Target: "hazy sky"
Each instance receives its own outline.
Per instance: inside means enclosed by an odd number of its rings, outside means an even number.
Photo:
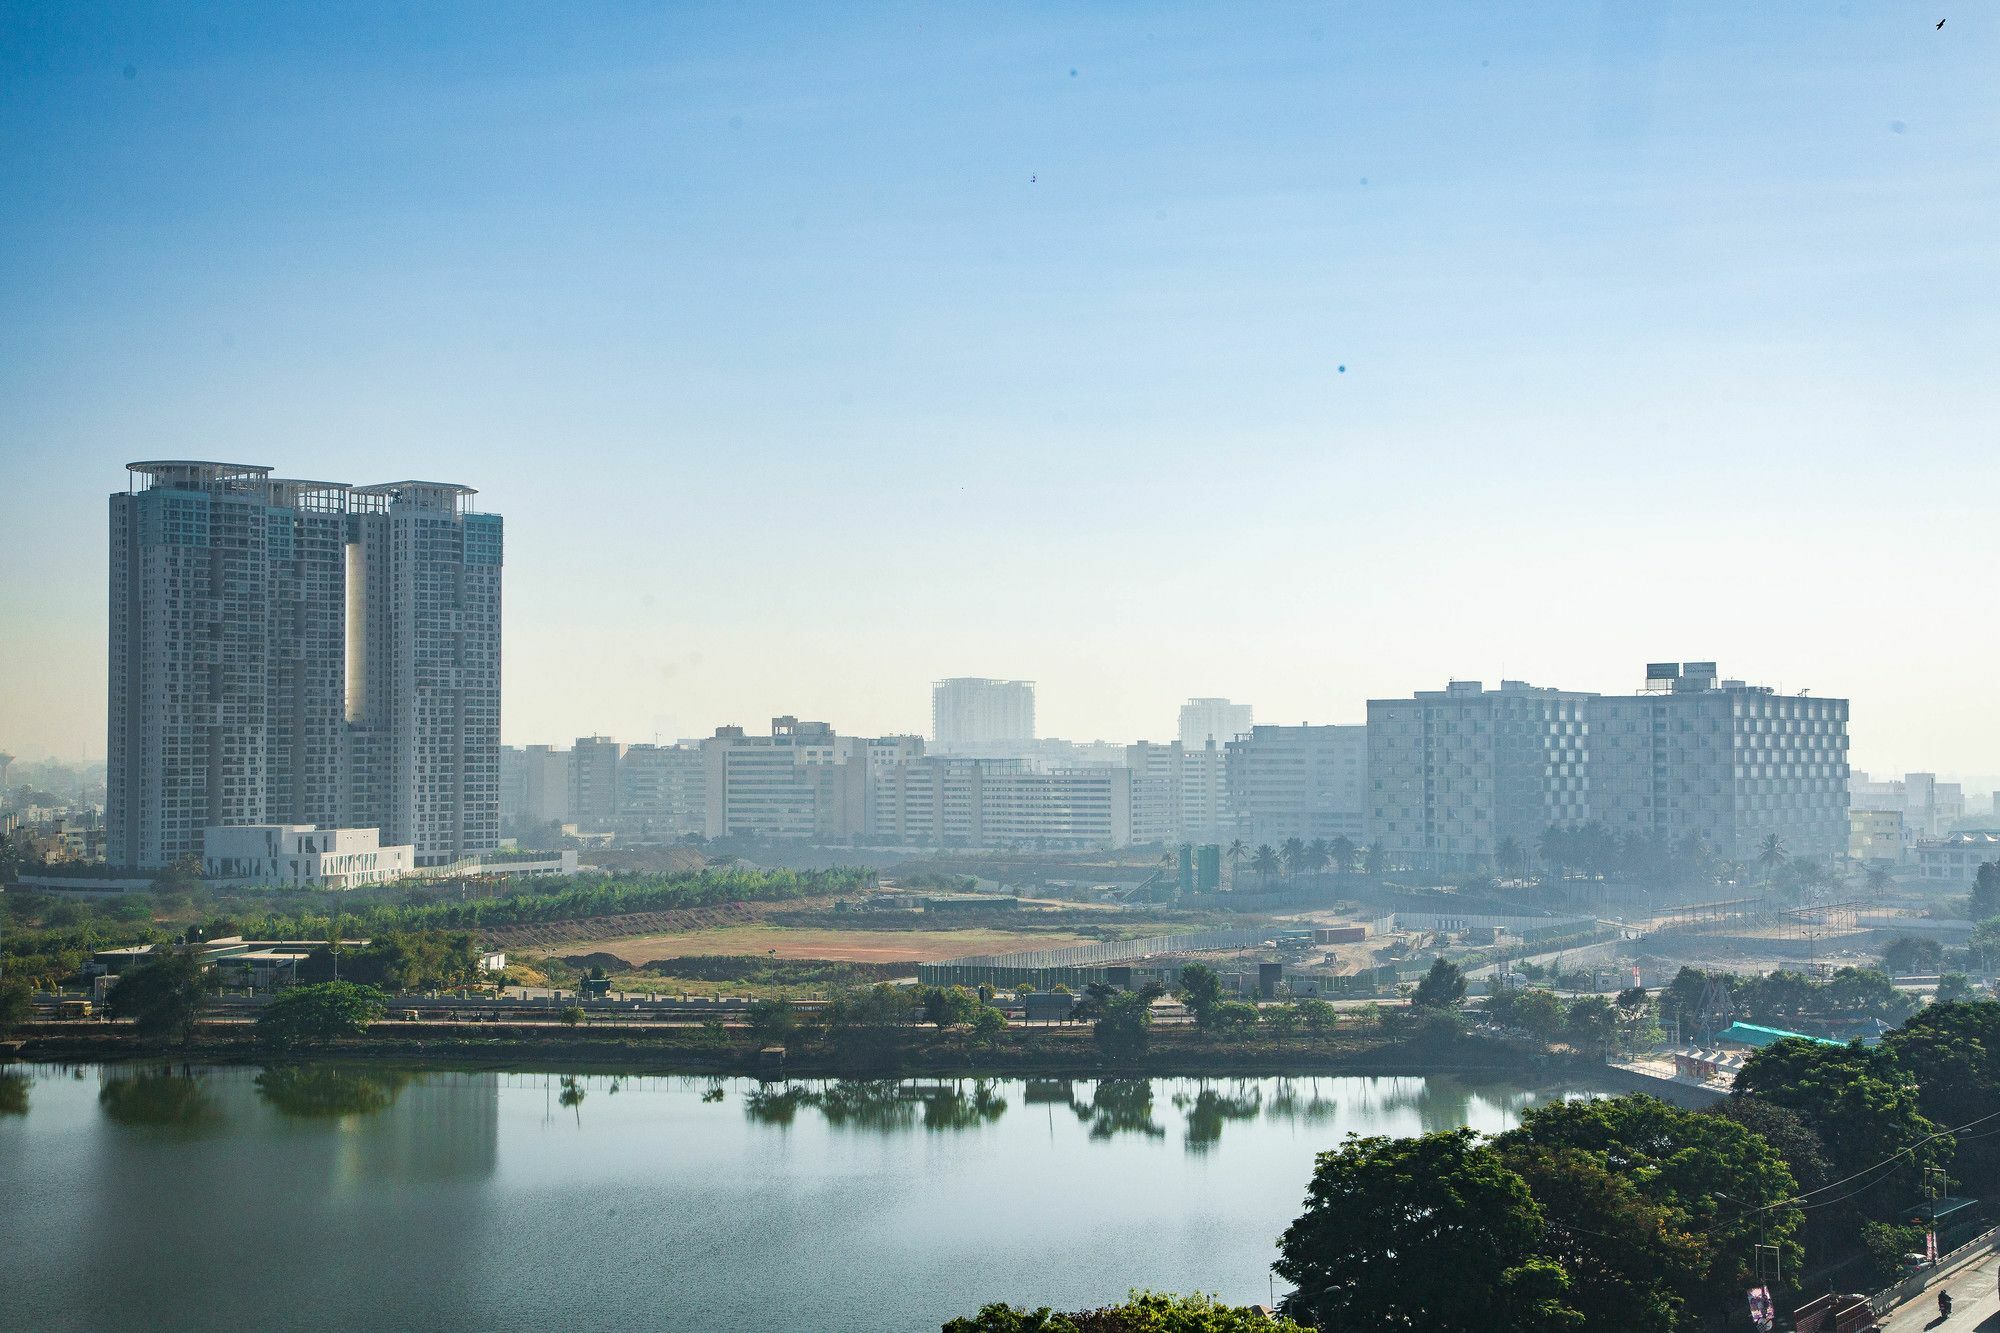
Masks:
[[[103,755],[105,500],[132,458],[211,457],[363,483],[416,476],[468,482],[507,520],[506,739],[673,738],[792,711],[856,733],[927,729],[930,679],[976,673],[1036,678],[1045,735],[1172,738],[1177,703],[1195,693],[1252,701],[1260,721],[1360,721],[1364,700],[1471,676],[1613,691],[1637,685],[1647,659],[1718,658],[1726,675],[1853,697],[1856,766],[1998,769],[1995,471],[2000,367],[2000,8],[1896,3],[715,5],[89,6],[0,1],[0,749]]]

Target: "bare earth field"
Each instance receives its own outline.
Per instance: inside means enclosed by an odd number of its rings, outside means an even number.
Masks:
[[[636,966],[655,960],[700,955],[774,955],[779,958],[861,962],[936,962],[968,955],[1067,947],[1098,942],[1077,934],[1013,931],[991,928],[881,931],[793,928],[763,924],[746,924],[651,935],[626,935],[563,943],[563,953],[610,952]]]

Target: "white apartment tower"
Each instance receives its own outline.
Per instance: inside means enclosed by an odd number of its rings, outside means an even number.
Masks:
[[[205,827],[262,824],[374,825],[384,844],[417,843],[419,859],[442,860],[497,844],[500,519],[462,512],[469,489],[409,483],[378,488],[274,478],[269,467],[201,461],[131,463],[127,491],[110,496],[108,683],[108,855],[116,865],[152,869],[202,854]],[[416,517],[444,508],[444,526]]]
[[[340,812],[345,489],[338,484],[272,480],[269,467],[195,461],[153,461],[130,464],[128,491],[110,496],[107,783],[108,856],[116,865],[155,868],[202,854],[204,827],[275,822],[336,824]]]
[[[503,531],[501,517],[472,511],[473,488],[454,484],[408,481],[354,488],[349,494],[348,713],[352,780],[347,825],[378,827],[384,844],[411,844],[418,866],[443,864],[498,845],[499,813],[500,650]]]
[[[1249,733],[1253,724],[1253,711],[1251,705],[1233,703],[1225,698],[1193,698],[1181,706],[1179,713],[1179,740],[1188,751],[1200,750],[1211,741],[1219,749],[1225,749],[1229,742]]]
[[[973,678],[954,678],[933,682],[933,741],[940,750],[1032,741],[1036,737],[1034,682]]]

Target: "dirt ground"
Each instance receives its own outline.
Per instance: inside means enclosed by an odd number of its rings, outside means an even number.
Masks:
[[[969,955],[1067,947],[1098,942],[1082,936],[1064,933],[1032,933],[986,928],[933,930],[857,931],[749,924],[648,935],[626,935],[563,944],[562,953],[610,952],[636,965],[660,959],[699,955],[774,955],[780,958],[864,962],[936,962]]]

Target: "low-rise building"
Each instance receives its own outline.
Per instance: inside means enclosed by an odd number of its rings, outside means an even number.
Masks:
[[[412,845],[382,846],[375,828],[335,829],[306,824],[208,826],[203,833],[203,878],[212,885],[265,885],[341,889],[390,882],[413,872],[415,851]]]
[[[1973,831],[1916,841],[1911,852],[1918,878],[1927,886],[1953,890],[1969,889],[1975,881],[1980,866],[1990,862],[2000,863],[2000,831]]]
[[[1849,831],[1848,857],[1853,860],[1873,865],[1894,865],[1902,862],[1904,851],[1904,815],[1901,809],[1874,809],[1850,808],[1848,813]]]

